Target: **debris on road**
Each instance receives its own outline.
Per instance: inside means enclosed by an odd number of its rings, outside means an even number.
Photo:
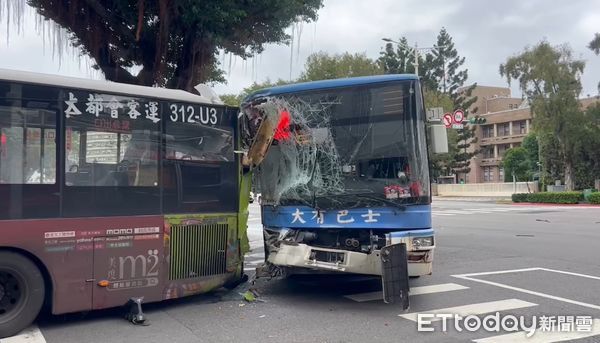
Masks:
[[[250,290],[249,290],[244,293],[240,293],[244,300],[248,302],[252,302],[256,301],[256,295]]]

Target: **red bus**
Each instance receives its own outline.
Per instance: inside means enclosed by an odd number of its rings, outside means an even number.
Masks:
[[[16,334],[35,319],[45,302],[55,314],[122,306],[132,298],[143,298],[146,303],[205,292],[239,280],[243,274],[243,252],[247,245],[246,231],[249,184],[235,149],[238,142],[237,115],[239,109],[227,108],[215,97],[195,95],[188,92],[5,70],[0,70],[0,338]]]

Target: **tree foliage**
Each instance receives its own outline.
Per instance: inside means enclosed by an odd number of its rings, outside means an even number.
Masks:
[[[529,133],[524,139],[522,143],[522,147],[526,150],[527,158],[530,162],[530,169],[533,171],[539,169],[537,164],[540,160],[539,155],[539,146],[538,142],[537,137],[534,133]]]
[[[454,164],[455,157],[459,152],[457,145],[458,145],[458,139],[457,130],[451,129],[447,129],[448,145],[449,153],[439,154],[430,153],[430,157],[429,161],[431,166],[432,179],[436,179],[440,176],[452,175],[452,168]],[[453,111],[454,107],[453,101],[447,94],[443,94],[435,90],[430,90],[424,89],[424,102],[426,108],[430,108],[441,107],[445,113]]]
[[[238,107],[247,96],[259,90],[276,86],[285,85],[293,82],[280,79],[274,82],[267,78],[264,82],[259,83],[255,82],[249,86],[245,88],[238,94],[228,94],[220,95],[221,100],[228,106]]]
[[[253,1],[191,0],[75,0],[65,1],[43,0],[27,0],[28,4],[36,8],[40,15],[57,23],[70,32],[72,44],[79,47],[95,61],[95,67],[101,70],[108,80],[134,84],[163,86],[191,91],[197,83],[224,80],[216,58],[219,48],[246,59],[262,51],[264,44],[285,42],[289,39],[284,30],[297,20],[311,21],[316,18],[318,9],[322,6],[322,0],[257,0]]]
[[[385,74],[415,74],[415,56],[414,52],[410,46],[408,41],[405,37],[401,37],[399,41],[400,44],[390,43],[392,42],[387,43],[382,51],[380,51],[380,56],[377,61],[379,63]],[[419,54],[419,62],[420,66],[423,66],[425,59]],[[425,71],[424,67],[420,67],[419,76],[423,77]]]
[[[583,120],[580,124],[580,134],[576,143],[575,170],[575,185],[577,189],[583,189],[593,187],[595,179],[600,179],[600,102],[585,109],[583,116]]]
[[[223,101],[228,105],[233,106],[239,106],[245,97],[256,91],[266,88],[298,82],[315,81],[319,80],[372,75],[381,74],[382,70],[378,64],[364,54],[352,54],[347,52],[342,54],[330,55],[324,52],[319,52],[309,56],[304,66],[305,69],[297,80],[285,80],[279,79],[273,82],[269,79],[259,83],[256,82],[245,88],[238,94],[225,94],[220,96]]]
[[[465,88],[463,87],[468,77],[468,69],[462,69],[466,58],[459,55],[452,38],[445,28],[442,28],[437,37],[437,41],[431,53],[426,56],[425,61],[425,71],[424,82],[427,88],[434,90],[449,96],[453,103],[455,109],[464,109],[466,119],[469,115],[469,108],[477,101],[477,97],[472,97],[472,92],[476,85],[474,84]],[[463,173],[465,174],[470,172],[470,161],[479,151],[471,149],[471,145],[476,143],[475,128],[467,125],[462,129],[457,129],[457,135],[456,150],[453,156],[452,169],[454,174]],[[475,108],[473,112],[478,111]]]
[[[464,68],[465,58],[459,55],[452,38],[445,28],[442,28],[438,34],[436,43],[431,51],[423,55],[419,53],[419,75],[422,80],[426,94],[425,99],[427,108],[432,107],[431,103],[441,99],[450,100],[450,106],[437,106],[433,107],[444,107],[445,111],[451,112],[457,109],[463,109],[468,117],[468,110],[478,99],[471,94],[476,84],[467,87],[463,87],[468,77],[468,69]],[[449,154],[432,158],[432,171],[434,175],[457,173],[469,173],[471,158],[479,152],[471,149],[471,145],[476,142],[475,131],[473,127],[465,126],[465,128],[457,130],[452,130],[453,134],[449,135]],[[412,46],[405,37],[401,37],[395,49],[393,43],[388,43],[380,53],[378,61],[385,73],[415,73],[414,65],[415,57]]]
[[[298,81],[311,81],[349,77],[365,76],[382,74],[383,71],[378,63],[369,58],[363,53],[358,53],[352,54],[347,52],[342,54],[330,55],[324,52],[320,52],[312,54],[308,57],[304,67],[304,71],[301,74]]]
[[[513,178],[516,181],[526,181],[530,180],[533,174],[531,167],[531,162],[528,156],[527,150],[523,147],[515,147],[507,150],[504,156],[501,164],[504,169],[505,173],[505,182]]]
[[[593,40],[589,43],[588,48],[593,51],[596,55],[600,55],[600,33],[596,33]]]
[[[468,78],[468,69],[461,69],[465,62],[465,57],[460,57],[456,48],[452,38],[445,28],[442,28],[437,37],[437,41],[434,45],[429,58],[427,58],[425,64],[428,76],[425,78],[431,83],[429,88],[435,88],[445,94],[450,94],[453,98],[457,96],[459,88],[463,86]]]
[[[500,74],[506,77],[509,83],[513,80],[517,80],[523,93],[527,98],[534,116],[533,123],[535,130],[556,137],[561,155],[564,161],[564,171],[565,183],[567,190],[573,190],[575,186],[575,158],[578,139],[582,133],[581,129],[584,118],[578,98],[581,91],[580,75],[583,71],[585,65],[583,61],[574,59],[568,46],[553,47],[547,41],[543,41],[532,48],[528,48],[520,54],[510,58],[500,66]]]

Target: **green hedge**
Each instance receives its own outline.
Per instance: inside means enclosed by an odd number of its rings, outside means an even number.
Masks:
[[[600,192],[595,192],[591,194],[590,194],[588,198],[588,201],[592,204],[600,204]]]
[[[512,194],[512,201],[516,203],[525,202],[527,202],[527,197],[529,193],[514,193],[516,194]]]
[[[512,197],[513,202],[520,202],[543,203],[570,204],[576,204],[583,199],[583,192],[544,192],[542,193],[521,193],[513,194]]]

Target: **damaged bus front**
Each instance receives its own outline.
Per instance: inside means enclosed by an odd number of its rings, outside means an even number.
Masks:
[[[431,274],[435,243],[431,220],[431,203],[423,102],[419,79],[413,75],[386,75],[312,82],[271,88],[260,91],[247,98],[243,107],[248,138],[255,136],[256,127],[274,131],[272,141],[262,141],[262,163],[256,169],[257,186],[262,194],[262,219],[264,230],[266,264],[262,269],[270,274],[321,271],[382,275],[385,295],[387,282],[399,280],[408,287],[407,277]]]

